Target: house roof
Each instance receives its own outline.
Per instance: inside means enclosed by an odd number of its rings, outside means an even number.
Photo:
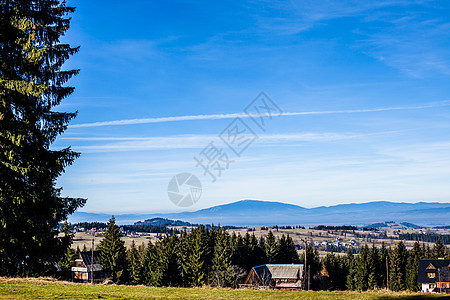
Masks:
[[[92,257],[92,252],[90,251],[86,251],[84,252],[80,252],[80,256],[87,268],[87,272],[91,272],[91,265],[93,266],[93,271],[101,271],[102,269],[102,267],[99,261],[100,256],[100,252],[98,251],[94,251],[93,262],[93,264],[91,264]]]
[[[300,279],[303,274],[303,264],[267,264],[265,265],[257,266],[253,268],[257,274],[260,279],[267,277],[273,279]]]
[[[450,260],[436,259],[423,259],[419,261],[418,275],[417,282],[420,283],[434,283],[439,281],[439,274],[440,276],[440,281],[450,282],[450,273],[449,275]],[[434,273],[436,277],[432,278],[428,277],[427,273]]]

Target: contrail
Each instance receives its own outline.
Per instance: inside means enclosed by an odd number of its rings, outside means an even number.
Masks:
[[[171,117],[144,118],[121,120],[88,123],[69,125],[70,128],[96,127],[107,126],[131,125],[140,124],[160,123],[169,122],[188,121],[197,120],[212,120],[240,118],[244,118],[266,116],[270,116],[267,114],[250,114],[250,115],[243,113],[231,113],[229,114],[220,114],[198,115],[177,116]],[[281,114],[281,116],[290,116],[313,115],[340,114],[362,113],[377,112],[400,110],[410,110],[432,108],[439,107],[450,106],[450,101],[441,101],[443,102],[433,103],[417,106],[403,106],[367,109],[345,110],[316,111],[298,112],[286,112]]]

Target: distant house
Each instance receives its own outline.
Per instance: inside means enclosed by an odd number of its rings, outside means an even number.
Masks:
[[[303,264],[267,264],[265,265],[257,266],[253,267],[248,276],[245,282],[245,286],[266,287],[281,289],[299,289],[302,287],[302,283],[304,266]]]
[[[450,260],[438,259],[423,259],[419,261],[418,276],[417,282],[422,284],[422,292],[450,292]]]
[[[100,251],[93,251],[93,262],[92,259],[92,251],[86,251],[84,252],[80,252],[79,257],[75,261],[73,267],[71,268],[73,281],[91,281],[91,276],[93,273],[93,278],[95,282],[102,281],[107,278],[107,274],[102,270],[102,266],[99,262]]]

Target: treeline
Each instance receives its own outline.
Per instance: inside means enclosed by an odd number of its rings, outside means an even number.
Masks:
[[[450,235],[429,234],[408,233],[403,233],[398,235],[398,239],[405,240],[417,240],[423,242],[427,242],[436,243],[439,239],[442,243],[446,244],[450,244]]]
[[[243,281],[253,266],[269,263],[282,263],[286,264],[299,263],[300,259],[292,239],[289,235],[276,238],[270,230],[265,238],[263,237],[257,239],[255,235],[247,232],[244,236],[228,233],[224,227],[213,227],[209,228],[201,225],[189,232],[185,230],[178,233],[160,235],[155,243],[142,244],[138,246],[133,243],[130,249],[126,250],[119,229],[113,217],[109,222],[103,238],[97,248],[101,254],[101,264],[115,282],[126,282],[134,284],[145,284],[155,286],[179,286],[186,287],[207,285],[225,287],[236,287],[238,283]],[[74,250],[69,250],[68,256],[74,256]]]
[[[173,230],[164,225],[146,225],[148,224],[142,225],[123,225],[119,227],[124,231],[133,232],[157,233],[167,233],[172,234]],[[83,228],[86,230],[91,230],[92,228],[101,229],[106,229],[108,226],[108,224],[101,222],[81,222],[71,225],[72,229],[76,227],[79,228]]]
[[[318,260],[318,255],[312,261],[313,266],[308,263],[308,267],[311,269],[310,274],[311,288],[317,290],[358,290],[362,291],[380,288],[386,288],[389,281],[389,289],[395,291],[400,291],[405,290],[416,291],[420,291],[420,286],[417,282],[419,260],[422,259],[442,258],[448,255],[445,247],[439,239],[432,249],[424,244],[420,245],[419,241],[415,242],[412,250],[408,251],[401,240],[393,249],[384,247],[384,242],[379,249],[373,245],[370,247],[366,244],[360,250],[359,255],[354,255],[350,249],[344,257],[333,253],[329,253],[321,260],[319,265],[316,265]]]
[[[269,263],[289,264],[294,263],[305,263],[304,253],[299,257],[292,239],[289,235],[276,238],[270,229],[266,236],[257,239],[255,235],[248,232],[243,236],[239,234],[229,234],[224,227],[211,227],[199,226],[190,232],[184,231],[172,234],[161,234],[155,243],[142,244],[138,246],[133,243],[130,249],[126,250],[119,229],[112,218],[109,223],[103,238],[97,248],[101,254],[101,264],[114,282],[160,286],[173,286],[188,287],[208,285],[222,287],[237,287],[239,283],[243,283],[252,267]],[[389,287],[393,291],[409,290],[417,291],[421,288],[417,283],[418,265],[420,259],[449,257],[442,241],[438,240],[432,248],[418,241],[415,242],[412,250],[408,251],[401,240],[394,248],[372,246],[364,245],[356,255],[351,248],[345,255],[338,255],[332,252],[321,258],[318,251],[309,244],[306,251],[307,270],[306,281],[312,290],[366,290]],[[74,257],[74,250],[69,250],[67,257]],[[71,266],[69,258],[66,265]]]
[[[333,226],[317,225],[319,226],[311,227],[310,228],[310,229],[321,230],[357,230],[359,229],[355,226],[346,225],[340,226]]]
[[[173,229],[167,227],[163,225],[122,225],[121,227],[124,231],[133,232],[157,233],[166,233],[173,234]]]
[[[83,228],[86,230],[91,230],[92,228],[103,229],[108,227],[109,226],[105,223],[101,222],[80,222],[78,223],[72,224],[71,227],[73,228],[77,227],[78,228]]]

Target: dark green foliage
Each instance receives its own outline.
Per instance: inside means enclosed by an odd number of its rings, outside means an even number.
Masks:
[[[178,253],[177,249],[179,240],[175,234],[171,236],[167,234],[162,237],[155,243],[157,251],[157,261],[159,280],[156,285],[163,286],[178,286],[180,283],[178,259]]]
[[[92,228],[103,229],[108,227],[109,226],[105,223],[101,222],[81,222],[73,224],[72,223],[72,228],[76,227],[79,228],[83,228],[86,230],[91,230]]]
[[[423,249],[422,250],[418,241],[417,240],[414,244],[413,248],[410,252],[407,263],[406,284],[406,288],[411,291],[419,291],[421,288],[420,284],[417,283],[419,261],[424,258],[424,254]]]
[[[265,250],[264,252],[265,247],[265,243],[264,239],[260,239],[259,243],[256,237],[253,232],[247,245],[248,249],[248,259],[245,266],[246,271],[249,272],[253,266],[263,265],[266,261]]]
[[[325,256],[322,260],[323,269],[326,274],[321,274],[327,277],[327,281],[325,285],[322,284],[323,289],[330,290],[346,290],[346,279],[348,275],[349,270],[347,260],[347,258],[342,256],[336,255],[332,252]]]
[[[379,252],[377,247],[373,244],[369,252],[368,257],[367,263],[368,277],[368,289],[374,289],[380,286],[381,269],[379,257]]]
[[[409,233],[403,233],[398,235],[398,239],[402,240],[406,240],[419,241],[426,242],[435,243],[439,240],[444,243],[446,244],[450,244],[450,235],[446,234],[447,235],[433,234],[429,234]]]
[[[317,285],[317,283],[314,279],[321,269],[320,259],[318,250],[313,248],[311,245],[308,245],[306,251],[306,259],[307,267],[306,274],[305,278],[307,283],[308,277],[313,288]],[[300,260],[303,264],[305,261],[305,253],[302,253]]]
[[[271,230],[269,230],[265,242],[265,252],[267,260],[267,263],[276,263],[276,261],[278,254],[279,249],[278,248],[278,244]]]
[[[129,277],[130,282],[134,284],[141,282],[142,271],[143,267],[142,255],[136,247],[134,240],[132,242],[131,248],[127,250],[128,271]]]
[[[149,241],[145,254],[144,260],[143,273],[142,282],[148,285],[158,285],[160,276],[157,265],[158,260],[157,251],[156,247],[153,245],[151,241]]]
[[[281,264],[300,263],[300,259],[292,239],[289,235],[285,236],[284,234],[277,240],[278,246],[277,245],[278,251],[276,259],[276,262]]]
[[[1,0],[0,9],[0,184],[0,275],[42,275],[51,263],[60,259],[66,251],[67,245],[58,236],[57,225],[85,203],[85,199],[60,197],[61,188],[55,187],[57,179],[64,171],[79,156],[69,148],[58,150],[49,149],[56,138],[65,131],[70,120],[75,117],[76,113],[57,112],[52,109],[73,92],[75,88],[63,86],[78,70],[60,70],[65,61],[79,49],[59,42],[69,27],[70,19],[66,16],[75,10],[56,0],[36,1]]]
[[[346,286],[348,290],[356,290],[357,288],[356,276],[357,270],[356,261],[352,252],[351,249],[349,249],[346,257],[348,269],[348,273],[346,281]]]
[[[359,255],[356,260],[356,289],[359,290],[364,291],[368,289],[369,266],[369,263],[368,259],[369,255],[369,249],[367,245],[367,244],[362,247]]]
[[[104,272],[107,272],[114,282],[123,281],[127,280],[127,269],[126,251],[119,228],[115,223],[115,219],[113,216],[108,223],[108,227],[104,234],[104,238],[103,238],[98,246],[98,250],[100,251],[100,263],[102,264]]]
[[[400,291],[406,289],[406,268],[408,256],[408,253],[404,244],[401,240],[396,247],[392,252],[390,259],[389,274],[389,281],[390,289],[394,291]]]
[[[432,258],[436,259],[441,258],[445,258],[447,252],[445,247],[440,239],[438,239],[433,247],[432,252]]]
[[[214,254],[212,262],[212,277],[213,283],[217,286],[230,286],[232,282],[232,278],[230,273],[232,264],[232,253],[230,245],[230,237],[228,233],[224,229],[219,227],[217,231],[216,243],[214,249]]]
[[[389,258],[389,252],[385,245],[383,241],[382,244],[379,254],[380,276],[379,287],[384,288],[386,288],[387,284],[387,269]]]
[[[270,231],[265,239],[262,235],[258,241],[254,234],[246,233],[244,237],[238,234],[229,235],[223,227],[212,227],[206,230],[204,226],[198,226],[189,232],[185,230],[178,235],[161,235],[154,246],[150,241],[147,248],[142,244],[138,249],[133,245],[127,253],[127,257],[131,282],[157,286],[182,286],[186,287],[207,285],[236,287],[243,282],[252,267],[268,263],[266,253],[273,253],[267,245],[267,241],[277,249],[275,263],[304,263],[305,259],[304,252],[299,260],[291,236],[282,236],[276,240]],[[332,252],[328,254],[320,261],[319,252],[309,244],[307,248],[307,262],[310,279],[310,289],[345,290],[364,290],[386,288],[386,260],[389,260],[390,288],[397,290],[418,290],[417,273],[419,259],[426,258],[427,248],[416,242],[409,255],[404,245],[401,241],[394,250],[387,249],[383,243],[381,248],[364,246],[360,250],[359,255],[354,255],[352,249],[348,250],[347,255],[343,256],[337,255]]]
[[[157,233],[162,233],[162,234],[166,233],[173,234],[173,229],[167,227],[163,225],[124,225],[120,227],[125,231],[132,232],[136,232]]]

